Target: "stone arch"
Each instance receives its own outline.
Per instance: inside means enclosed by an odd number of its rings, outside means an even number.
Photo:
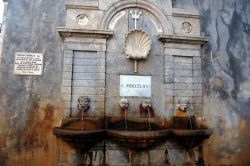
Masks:
[[[135,1],[127,0],[123,0],[125,1],[121,1],[115,4],[107,10],[102,18],[100,26],[103,29],[107,29],[109,23],[113,16],[120,11],[126,9],[126,8],[135,7],[141,8],[146,10],[153,14],[159,20],[163,30],[164,35],[165,34],[173,34],[173,27],[171,23],[159,8],[158,8],[152,4],[146,1],[138,1],[140,0]]]

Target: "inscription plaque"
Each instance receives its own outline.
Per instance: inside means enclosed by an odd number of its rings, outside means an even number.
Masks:
[[[144,97],[151,97],[151,76],[140,76],[124,75],[120,75],[120,96],[127,96]]]
[[[13,73],[16,75],[42,75],[43,63],[43,55],[40,53],[36,53],[20,52],[16,52],[15,57],[14,65],[14,69]]]

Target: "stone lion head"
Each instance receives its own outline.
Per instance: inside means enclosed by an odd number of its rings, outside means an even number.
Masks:
[[[189,111],[191,106],[190,103],[189,99],[187,98],[180,98],[177,105],[177,110],[179,110],[184,112]]]
[[[129,105],[128,99],[126,98],[122,98],[120,101],[119,107],[120,105],[120,107],[123,111],[128,109]]]
[[[78,99],[78,110],[80,111],[84,111],[85,112],[89,109],[90,105],[90,99],[86,96],[80,96]]]
[[[145,109],[151,108],[152,107],[152,103],[151,99],[147,98],[143,100],[142,103],[142,107]]]

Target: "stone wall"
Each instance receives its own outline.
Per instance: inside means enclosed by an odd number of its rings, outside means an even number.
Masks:
[[[2,47],[3,43],[3,39],[5,31],[6,14],[7,10],[8,2],[6,1],[4,1],[0,4],[2,4],[2,10],[4,11],[1,11],[1,16],[2,18],[1,23],[0,38],[0,62],[1,64],[2,56],[2,49],[3,51]]]
[[[68,25],[74,26],[72,22],[66,22],[66,12],[65,8],[66,0],[45,0],[33,1],[21,0],[17,1],[9,0],[6,18],[6,26],[3,47],[3,55],[0,68],[0,165],[55,165],[59,162],[74,166],[77,155],[66,143],[57,139],[52,133],[52,127],[59,126],[62,118],[66,113],[61,98],[61,85],[65,77],[63,68],[65,53],[63,54],[62,40],[57,31],[56,27]],[[214,133],[205,143],[204,152],[206,163],[210,165],[249,165],[250,161],[248,156],[250,146],[249,142],[250,122],[249,108],[250,104],[250,60],[249,56],[250,50],[250,2],[246,0],[209,0],[205,1],[193,0],[172,0],[173,8],[196,9],[201,16],[201,34],[210,37],[210,42],[203,47],[201,60],[194,61],[193,68],[198,61],[202,63],[203,96],[203,114],[209,126],[214,128]],[[44,53],[44,70],[42,76],[21,76],[13,75],[13,69],[14,55],[16,51]],[[110,80],[118,73],[133,67],[127,60],[122,67],[119,58],[126,56],[118,53],[120,48],[119,41],[124,38],[123,29],[119,28],[120,32],[109,41],[107,49],[106,77]],[[108,9],[110,1],[96,0],[94,1],[84,1],[96,11],[96,7],[102,10],[91,17],[97,17]],[[169,61],[178,63],[178,58],[174,60],[160,57],[157,52],[163,53],[163,48],[168,50],[172,46],[164,45],[152,50],[152,56],[161,62],[168,63]],[[174,70],[165,65],[150,61],[142,63],[152,66],[153,77],[163,82],[164,78],[159,75],[158,71],[154,71],[154,66],[162,66],[162,74],[169,69]],[[149,0],[149,2],[155,2],[156,6],[164,11],[165,16],[172,12],[167,3],[163,7],[163,0]],[[189,85],[180,85],[173,87],[170,82],[165,89],[169,89],[168,96],[175,89],[179,90]],[[169,156],[178,160],[177,150],[170,151]],[[107,94],[114,97],[111,87],[107,84]],[[199,108],[201,101],[199,94],[195,99]],[[166,110],[157,103],[156,110]],[[168,112],[163,112],[159,111],[159,115],[172,115]],[[153,156],[158,153],[152,152],[152,164],[156,162]],[[94,27],[99,24],[95,22],[88,27]],[[162,93],[161,86],[155,93]],[[168,97],[169,102],[174,102],[174,98]],[[101,108],[105,106],[101,97]],[[165,109],[174,110],[173,105]],[[106,101],[112,104],[112,97]],[[161,29],[149,29],[148,31],[156,31]],[[156,156],[163,160],[165,156]],[[78,0],[71,0],[74,4]],[[110,109],[108,104],[105,109]],[[200,81],[196,85],[200,87]],[[198,30],[193,32],[199,34]],[[97,63],[98,59],[92,62]],[[133,25],[128,24],[128,28]],[[139,65],[139,70],[143,67]],[[160,94],[161,98],[165,94]],[[123,159],[123,154],[119,159]],[[102,156],[97,154],[98,158]],[[136,154],[134,160],[137,160]],[[169,75],[165,74],[165,78]]]
[[[249,43],[250,33],[249,34],[250,22],[249,18],[250,10],[250,5],[249,1],[243,0],[236,1],[232,0],[226,1],[195,1],[185,1],[177,0],[173,2],[174,7],[198,9],[201,16],[202,33],[211,37],[209,44],[206,45],[204,52],[204,59],[202,63],[203,71],[202,75],[205,95],[204,96],[204,113],[210,126],[214,127],[214,133],[208,141],[205,150],[207,160],[209,165],[249,165],[250,162],[247,156],[249,145],[249,136],[250,126],[249,122],[250,118],[249,113],[250,100],[249,82],[250,70],[249,66],[250,62],[249,55],[250,41]]]
[[[34,1],[19,0],[21,1],[10,0],[7,7],[4,39],[3,48],[3,54],[0,66],[1,70],[0,77],[1,82],[0,93],[0,150],[0,165],[54,165],[60,151],[57,147],[56,139],[52,133],[52,127],[60,124],[61,116],[61,90],[60,86],[62,81],[62,44],[61,39],[56,31],[56,27],[65,25],[65,0],[50,1],[52,0]],[[13,74],[14,56],[16,51],[26,52],[35,52],[44,54],[44,68],[42,76],[19,76]]]

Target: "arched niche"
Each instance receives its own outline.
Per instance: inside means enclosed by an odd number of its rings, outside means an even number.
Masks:
[[[126,58],[124,51],[124,41],[128,32],[133,29],[134,21],[131,17],[130,12],[135,10],[142,11],[142,15],[138,21],[138,29],[141,29],[146,32],[150,37],[152,41],[152,45],[147,60],[143,60],[138,63],[138,75],[151,76],[155,80],[163,80],[164,70],[163,62],[164,58],[164,46],[162,42],[158,40],[158,35],[162,33],[163,34],[173,34],[172,26],[163,13],[156,7],[150,3],[145,1],[137,1],[129,0],[131,1],[125,0],[126,1],[121,1],[115,4],[111,7],[105,12],[101,22],[100,29],[108,29],[114,31],[114,35],[107,40],[106,63],[106,93],[107,95],[105,99],[105,115],[111,117],[115,114],[120,112],[116,112],[113,110],[117,110],[117,105],[113,102],[120,98],[119,91],[119,87],[115,86],[114,82],[117,84],[119,84],[121,74],[127,74],[129,75],[134,74],[134,61]],[[155,86],[155,83],[153,86],[154,91],[153,96],[159,95],[162,100],[164,94],[160,93],[164,91],[163,86]],[[155,104],[154,108],[160,115],[164,111],[163,105],[159,104]],[[114,18],[121,22],[114,25],[113,29],[109,27],[111,23]],[[132,105],[130,110],[138,110],[136,103]],[[160,101],[157,97],[153,97],[153,103],[159,103]],[[135,111],[131,116],[139,117],[140,115]],[[139,26],[139,22],[143,20],[144,18],[144,23],[141,23],[142,27]],[[140,102],[141,98],[137,97],[137,102]],[[160,29],[158,32],[158,24]],[[143,16],[144,14],[145,18]]]
[[[145,10],[151,14],[155,16],[155,18],[157,18],[161,26],[162,30],[163,31],[159,33],[168,34],[170,35],[173,34],[173,28],[171,23],[168,19],[168,17],[164,15],[162,11],[157,8],[157,7],[150,3],[145,1],[138,1],[124,0],[126,1],[121,1],[115,4],[105,12],[102,18],[101,23],[100,25],[101,29],[108,29],[109,24],[113,17],[118,13],[125,10],[129,8],[136,8]]]

